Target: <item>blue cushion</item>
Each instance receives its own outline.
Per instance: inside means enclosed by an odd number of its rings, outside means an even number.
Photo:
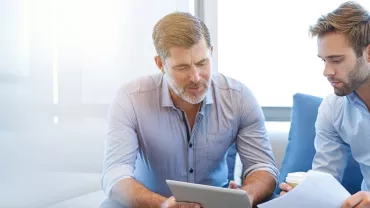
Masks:
[[[287,147],[286,148],[285,154],[280,171],[279,183],[284,182],[288,172],[307,171],[312,168],[312,161],[315,154],[314,144],[315,132],[315,124],[319,107],[323,99],[318,97],[298,93],[293,96],[293,105],[291,115],[291,123]],[[358,163],[350,156],[343,178],[342,185],[352,194],[360,190],[361,186],[362,176]],[[275,193],[279,194],[281,190],[277,186]]]

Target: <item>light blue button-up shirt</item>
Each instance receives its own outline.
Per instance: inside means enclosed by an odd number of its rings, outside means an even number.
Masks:
[[[338,181],[342,181],[342,179],[348,158],[348,157],[351,152],[355,160],[359,163],[364,179],[361,187],[363,191],[368,191],[370,186],[370,114],[365,105],[358,96],[355,91],[347,96],[340,97],[333,94],[325,98],[319,108],[318,117],[316,123],[316,133],[315,144],[316,154],[314,158],[312,169],[325,172],[332,174]]]
[[[268,137],[265,129],[263,112],[251,92],[242,83],[218,73],[213,73],[210,87],[195,119],[194,128],[190,129],[185,113],[173,104],[166,81],[162,73],[140,78],[122,87],[118,92],[116,98],[109,108],[108,115],[108,131],[105,146],[105,154],[103,171],[102,186],[106,194],[109,195],[113,186],[120,180],[129,177],[134,178],[150,190],[167,197],[172,195],[164,180],[169,179],[216,186],[225,186],[228,182],[228,172],[226,158],[228,150],[232,144],[236,142],[237,150],[241,158],[245,175],[257,170],[265,170],[270,172],[277,181],[278,174]]]

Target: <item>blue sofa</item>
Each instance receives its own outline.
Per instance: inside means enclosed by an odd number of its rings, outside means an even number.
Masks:
[[[280,171],[279,183],[284,182],[288,172],[307,171],[312,168],[312,161],[315,154],[314,142],[315,134],[315,122],[317,117],[318,109],[322,101],[322,98],[304,94],[298,93],[293,96],[293,105],[291,115],[291,122],[287,147],[286,148],[284,157]],[[352,195],[361,189],[361,183],[363,178],[358,164],[351,155],[343,176],[342,184]],[[274,193],[279,194],[281,190],[277,187]]]

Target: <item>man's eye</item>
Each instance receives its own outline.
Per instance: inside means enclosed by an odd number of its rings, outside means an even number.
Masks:
[[[208,61],[203,61],[205,62],[202,62],[198,64],[197,65],[197,66],[202,67],[206,65]]]
[[[342,63],[341,62],[341,60],[339,59],[333,59],[332,62],[336,64]]]

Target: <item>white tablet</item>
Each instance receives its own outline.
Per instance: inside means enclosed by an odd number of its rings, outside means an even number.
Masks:
[[[250,204],[247,192],[240,190],[219,187],[190,183],[170,180],[166,180],[166,184],[167,183],[173,195],[177,201],[186,202],[192,202],[199,203],[204,208],[224,208],[228,207],[237,208],[253,208]]]

